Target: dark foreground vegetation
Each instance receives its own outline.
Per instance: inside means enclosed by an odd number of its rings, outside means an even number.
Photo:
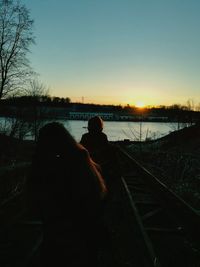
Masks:
[[[200,124],[197,124],[190,127],[187,127],[181,130],[173,132],[166,136],[154,141],[139,143],[139,142],[128,145],[128,149],[137,160],[141,163],[154,175],[196,209],[200,210],[200,137]]]

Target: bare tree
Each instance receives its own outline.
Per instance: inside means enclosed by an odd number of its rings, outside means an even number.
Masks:
[[[22,86],[25,80],[33,73],[30,67],[29,62],[26,56],[30,46],[34,41],[33,33],[32,32],[33,20],[31,20],[28,9],[17,0],[0,0],[0,99],[6,97],[11,94],[15,94],[22,89]]]
[[[32,99],[32,104],[30,108],[29,106],[30,113],[29,122],[30,120],[32,126],[31,129],[32,134],[36,142],[39,133],[39,129],[43,126],[46,120],[48,111],[47,107],[42,106],[41,104],[41,100],[45,97],[49,96],[49,91],[44,84],[43,84],[37,80],[31,80],[29,86],[26,91],[26,95],[31,97]]]
[[[196,105],[195,110],[199,112],[200,110],[200,102]]]
[[[48,97],[48,89],[40,82],[36,80],[31,80],[28,85],[25,91],[25,95],[24,96],[28,97],[28,101],[21,104],[16,105],[13,109],[13,113],[10,117],[6,117],[0,124],[0,132],[8,135],[22,140],[28,136],[32,136],[36,141],[38,134],[39,130],[45,122],[48,115],[48,108],[42,105],[42,100],[44,97]]]
[[[187,110],[192,111],[196,108],[195,107],[194,100],[192,99],[188,99],[186,103]]]

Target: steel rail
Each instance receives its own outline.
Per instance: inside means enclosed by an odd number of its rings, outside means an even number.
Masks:
[[[132,198],[132,196],[127,184],[125,180],[122,175],[121,179],[124,187],[124,188],[126,192],[135,217],[140,231],[143,238],[144,244],[147,250],[147,252],[150,262],[151,266],[156,267],[161,267],[161,265],[157,256],[154,250],[152,243],[149,238],[144,228],[141,218],[139,214],[136,206]]]
[[[200,219],[199,213],[178,196],[163,183],[136,160],[123,147],[118,146],[119,150],[118,153],[122,176],[121,181],[125,192],[134,217],[133,223],[137,223],[138,233],[141,232],[141,241],[145,246],[145,250],[141,247],[141,251],[148,251],[148,254],[145,253],[152,265],[154,264],[154,259],[156,259],[158,266],[166,267],[170,266],[172,267],[181,266],[185,267],[196,266],[200,266],[200,251],[199,247],[200,243],[200,237],[199,233]]]
[[[126,150],[119,146],[120,152],[127,157],[137,170],[138,173],[140,173],[143,180],[150,188],[156,192],[155,197],[159,199],[163,205],[167,208],[170,208],[170,212],[174,214],[175,217],[179,218],[180,223],[182,224],[184,229],[193,240],[199,242],[200,238],[200,216],[197,211],[193,208],[186,202],[171,190],[163,183],[156,177],[152,174],[143,166],[132,157]]]

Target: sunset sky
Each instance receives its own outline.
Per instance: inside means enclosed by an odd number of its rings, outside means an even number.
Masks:
[[[134,105],[142,102],[147,105],[170,105],[175,103],[184,104],[191,98],[197,105],[200,101],[200,0],[195,0],[21,0],[29,10],[34,21],[34,34],[36,38],[36,45],[31,47],[30,62],[35,71],[39,73],[39,80],[50,89],[51,96],[70,97],[73,102],[108,104]]]

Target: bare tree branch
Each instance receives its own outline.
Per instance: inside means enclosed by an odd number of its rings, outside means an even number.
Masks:
[[[33,21],[30,17],[28,9],[17,0],[0,0],[0,99],[6,97],[15,90],[18,91],[22,88],[22,85],[25,80],[33,74],[33,72],[30,67],[29,62],[26,56],[29,51],[30,45],[34,43],[34,39],[32,31]]]

